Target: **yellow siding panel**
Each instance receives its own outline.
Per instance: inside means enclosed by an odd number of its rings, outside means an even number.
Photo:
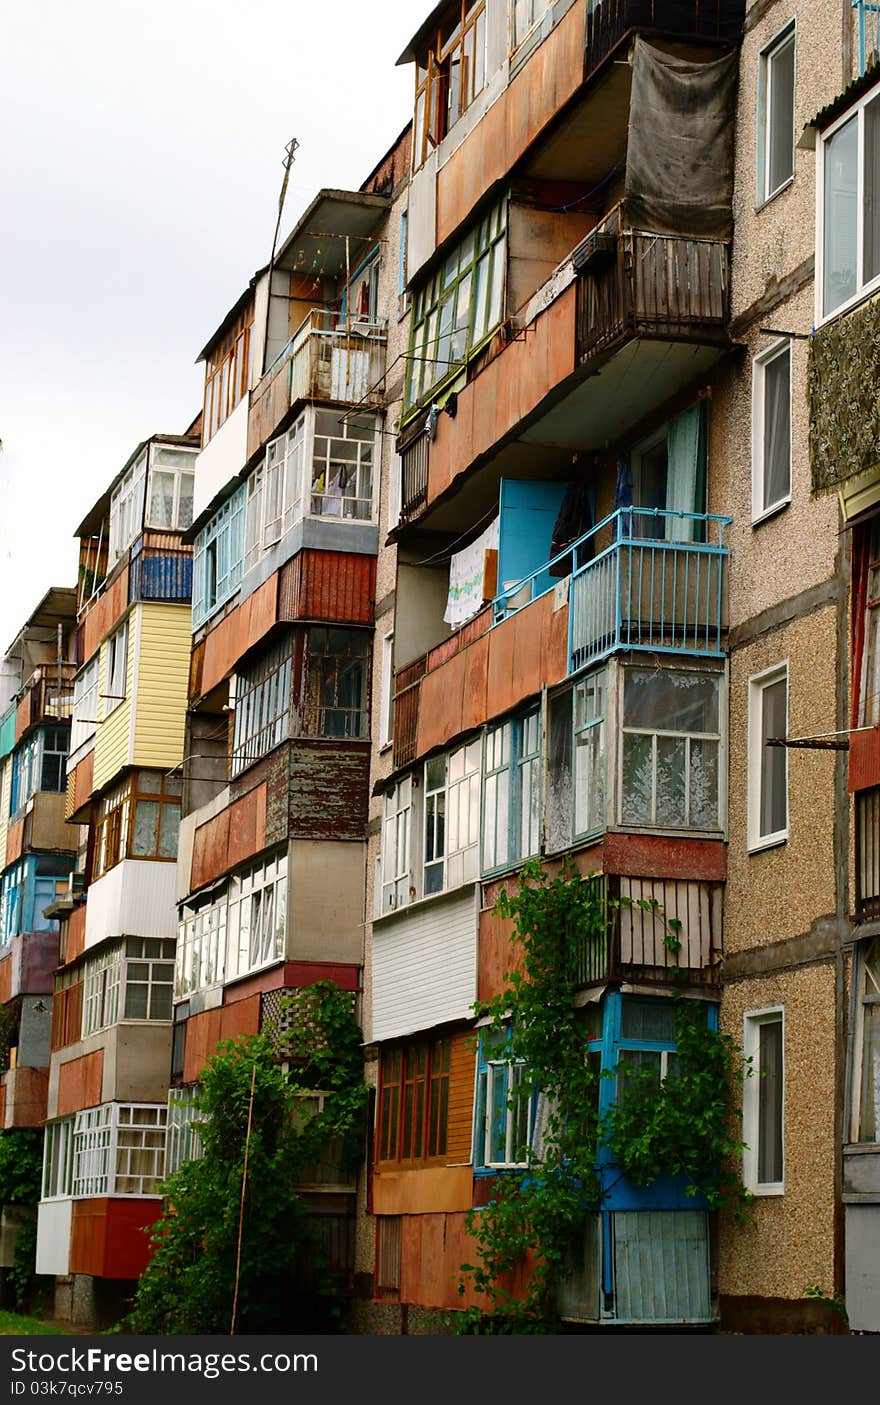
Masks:
[[[191,613],[188,606],[165,603],[149,603],[141,606],[141,638],[135,708],[134,765],[170,769],[183,759],[191,643]]]
[[[94,771],[94,789],[99,790],[109,783],[128,763],[129,743],[132,720],[132,691],[135,674],[135,658],[137,643],[137,610],[128,616],[128,627],[125,701],[114,706],[104,695],[108,692],[106,675],[108,655],[108,644],[105,640],[100,649],[98,723],[96,733]],[[107,707],[113,707],[107,715]]]

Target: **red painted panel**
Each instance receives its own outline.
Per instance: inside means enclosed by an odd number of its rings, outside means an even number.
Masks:
[[[128,606],[128,568],[127,564],[110,586],[99,598],[90,609],[80,627],[81,652],[78,657],[80,663],[88,662],[103,640],[111,631]]]
[[[3,1005],[12,998],[12,958],[10,953],[0,961],[0,1005]]]
[[[67,919],[67,939],[65,960],[68,965],[83,953],[85,946],[86,914],[86,907],[83,903],[73,909]]]
[[[869,731],[852,733],[850,737],[848,787],[853,792],[880,784],[880,728],[876,727]]]
[[[604,869],[605,873],[682,880],[726,881],[727,845],[722,841],[637,834],[607,833],[604,838]]]
[[[109,1198],[73,1201],[70,1256],[70,1273],[86,1273],[99,1277],[129,1280],[139,1277],[145,1269],[151,1255],[148,1235],[144,1231],[156,1221],[161,1213],[162,1203],[160,1199]]]
[[[279,619],[292,621],[313,619],[360,624],[372,624],[376,570],[376,557],[362,554],[308,549],[301,552],[282,568],[279,586]]]

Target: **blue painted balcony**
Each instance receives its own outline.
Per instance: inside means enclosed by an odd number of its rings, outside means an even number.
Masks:
[[[880,4],[870,3],[866,0],[853,0],[852,7],[856,14],[858,41],[859,75],[864,75],[869,65],[877,62],[880,55]]]
[[[733,519],[717,515],[634,507],[616,510],[564,551],[529,575],[504,589],[493,601],[495,624],[550,590],[568,591],[569,619],[569,674],[576,673],[621,650],[723,657],[727,617],[727,583],[729,551],[723,534]],[[570,559],[575,565],[570,575],[559,579],[550,574],[550,568]]]

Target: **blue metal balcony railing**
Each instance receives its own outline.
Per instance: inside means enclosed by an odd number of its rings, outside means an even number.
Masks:
[[[716,515],[637,508],[618,509],[557,556],[497,595],[493,603],[495,624],[557,586],[547,583],[548,568],[571,557],[576,563],[569,580],[569,674],[575,673],[621,649],[721,657],[725,653],[722,638],[727,618],[727,565],[729,550],[724,543],[724,530],[733,519]],[[610,543],[597,551],[600,542]]]
[[[880,4],[870,3],[866,0],[853,0],[852,8],[857,12],[859,60],[859,74],[863,76],[870,62],[876,62],[880,51]]]

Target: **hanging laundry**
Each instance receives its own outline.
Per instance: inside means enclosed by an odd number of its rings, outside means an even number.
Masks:
[[[452,628],[457,628],[475,615],[484,603],[484,585],[486,574],[486,551],[497,551],[499,538],[499,523],[497,517],[477,539],[461,551],[452,555],[450,562],[449,589],[444,619]]]

